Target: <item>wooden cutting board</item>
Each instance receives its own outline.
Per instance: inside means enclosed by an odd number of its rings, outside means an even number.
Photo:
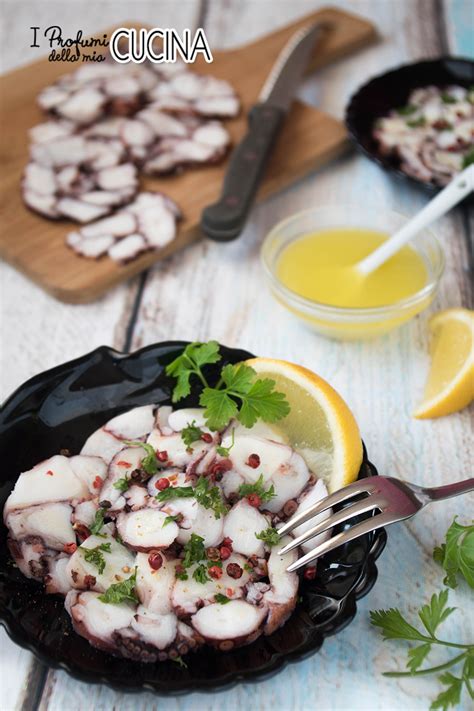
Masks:
[[[82,259],[65,246],[64,238],[74,225],[67,221],[53,222],[31,212],[22,203],[19,181],[28,156],[28,128],[46,119],[36,105],[36,97],[41,89],[75,67],[67,62],[49,62],[45,58],[1,77],[2,119],[1,157],[3,172],[0,181],[2,201],[2,224],[0,236],[0,256],[58,299],[71,303],[83,303],[95,300],[111,287],[130,278],[151,265],[200,237],[199,222],[202,209],[218,197],[226,167],[226,160],[219,165],[187,170],[181,175],[162,178],[140,178],[143,189],[163,191],[176,201],[184,213],[177,238],[163,250],[146,254],[121,267],[105,256],[98,261]],[[204,60],[195,62],[196,71],[226,79],[233,85],[242,102],[242,111],[238,118],[225,122],[235,145],[245,133],[247,111],[256,100],[262,85],[279,52],[293,33],[300,27],[317,20],[330,22],[332,27],[317,48],[309,70],[317,68],[370,43],[377,35],[371,22],[339,10],[329,8],[317,11],[261,39],[237,49],[213,52],[214,62],[207,65]],[[281,132],[258,196],[260,200],[284,188],[310,171],[338,156],[346,148],[346,133],[342,124],[326,114],[299,102],[295,102]],[[118,26],[133,27],[133,23]]]

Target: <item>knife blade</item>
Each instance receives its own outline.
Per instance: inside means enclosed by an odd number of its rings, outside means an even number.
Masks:
[[[204,209],[201,218],[201,228],[209,238],[219,242],[226,242],[235,239],[240,234],[244,227],[276,138],[294,98],[299,83],[307,67],[316,42],[327,28],[326,24],[318,23],[301,29],[292,36],[280,53],[267,78],[260,93],[258,103],[253,106],[248,115],[248,131],[231,156],[221,195],[218,201]]]

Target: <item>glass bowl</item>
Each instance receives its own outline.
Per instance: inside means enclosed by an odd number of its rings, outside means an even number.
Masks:
[[[372,208],[347,205],[312,208],[295,214],[276,225],[266,237],[262,246],[261,257],[266,279],[275,298],[314,331],[328,337],[344,340],[369,338],[380,335],[400,326],[429,306],[435,297],[444,268],[444,255],[437,240],[431,231],[426,230],[409,243],[423,261],[427,272],[427,282],[423,288],[411,296],[391,304],[368,308],[336,307],[308,299],[287,288],[277,276],[277,264],[282,251],[290,244],[306,234],[332,228],[366,228],[392,234],[406,223],[409,218],[396,212],[381,208]]]

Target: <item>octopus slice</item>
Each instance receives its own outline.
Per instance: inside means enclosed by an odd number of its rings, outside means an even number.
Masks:
[[[224,651],[250,643],[258,637],[266,615],[266,607],[257,607],[242,600],[232,600],[226,604],[214,604],[203,607],[191,618],[191,624],[206,641]]]
[[[28,471],[20,474],[13,491],[6,501],[4,512],[5,517],[11,510],[27,508],[39,504],[90,498],[87,485],[75,473],[68,458],[61,455],[56,455],[38,464]]]
[[[224,522],[222,517],[217,518],[213,510],[205,508],[194,500],[194,505],[192,515],[188,517],[191,524],[188,528],[180,527],[177,538],[178,542],[184,545],[190,540],[192,534],[198,535],[204,539],[204,545],[208,547],[217,545],[224,537],[223,532]]]
[[[76,232],[68,233],[65,243],[79,255],[92,258],[98,258],[106,254],[117,263],[129,262],[145,251],[163,248],[175,238],[177,229],[177,221],[180,216],[179,209],[171,200],[158,193],[141,193],[134,202],[118,212],[112,217],[90,224]],[[113,170],[117,171],[124,166],[119,166]]]
[[[71,591],[66,595],[65,606],[70,616],[75,631],[90,642],[93,646],[102,650],[112,652],[116,650],[116,643],[115,638],[117,631],[130,627],[136,610],[128,604],[109,604],[101,602],[97,592],[85,592]]]
[[[165,524],[167,514],[159,510],[151,508],[144,508],[139,510],[120,514],[117,519],[117,528],[121,538],[125,544],[134,550],[141,551],[147,551],[155,549],[165,549],[169,547],[177,537],[179,530],[177,524],[173,521],[169,521]]]
[[[97,495],[107,474],[107,465],[101,457],[95,456],[77,455],[70,457],[69,462],[74,474],[86,485],[91,496]]]
[[[136,591],[141,603],[151,612],[161,615],[165,615],[172,611],[171,596],[175,582],[175,574],[176,560],[168,560],[164,555],[160,554],[162,562],[161,567],[156,570],[150,566],[150,557],[148,553],[138,553],[136,557],[137,574],[136,575]]]
[[[7,514],[5,522],[15,540],[20,540],[30,537],[39,537],[47,548],[61,552],[66,544],[75,543],[76,537],[71,523],[72,507],[66,503],[49,503],[26,508]]]
[[[261,540],[257,539],[256,534],[266,530],[270,524],[268,519],[256,508],[247,503],[244,499],[235,504],[225,518],[223,530],[224,537],[229,537],[232,541],[234,551],[249,556],[253,555],[262,556],[264,553],[264,545]]]
[[[33,536],[29,536],[21,541],[8,537],[7,542],[11,554],[17,566],[25,577],[34,579],[39,581],[43,581],[49,570],[51,560],[55,558],[57,554],[53,551],[49,551],[46,547],[41,537]]]
[[[145,405],[128,411],[113,418],[104,425],[104,429],[120,439],[136,440],[146,436],[154,427],[154,405]],[[129,231],[129,227],[121,223],[122,236]],[[120,236],[117,229],[115,236]],[[131,215],[126,216],[133,219]],[[117,215],[115,218],[107,218],[110,219],[116,219]],[[110,234],[114,234],[112,230]]]
[[[118,452],[124,448],[124,444],[122,440],[116,437],[102,427],[91,434],[86,441],[81,450],[81,455],[96,456],[100,457],[108,464]]]
[[[145,486],[137,485],[132,485],[123,495],[127,505],[131,511],[136,511],[143,508],[147,506],[149,498],[147,489]]]
[[[173,613],[159,614],[151,611],[143,606],[139,606],[131,624],[132,629],[139,635],[140,639],[158,649],[162,650],[170,646],[176,638],[178,626],[178,622],[176,617]]]
[[[123,442],[121,442],[122,449],[113,457],[109,465],[108,470],[107,477],[99,494],[99,501],[107,501],[112,509],[117,510],[125,505],[125,500],[120,490],[115,485],[121,480],[125,479],[129,480],[133,471],[140,468],[141,462],[146,453],[142,447],[127,447],[123,448]],[[119,503],[119,499],[123,500]]]
[[[206,75],[201,75],[188,71],[184,71],[170,77],[168,82],[158,83],[148,94],[149,98],[157,102],[166,110],[193,113],[206,117],[232,117],[238,115],[240,103],[231,85],[227,81]]]
[[[98,119],[102,112],[106,99],[105,95],[93,88],[86,88],[80,90],[55,106],[56,111],[62,117],[73,121],[79,124],[88,124]]]
[[[292,613],[296,605],[298,588],[298,577],[296,573],[287,573],[287,567],[297,560],[298,554],[296,549],[282,556],[278,554],[277,547],[273,547],[268,562],[268,575],[271,588],[263,594],[263,603],[268,609],[268,615],[264,628],[264,634],[269,635],[284,624]],[[281,546],[285,545],[292,540],[288,536],[281,539]]]
[[[250,574],[244,567],[247,559],[237,554],[233,554],[222,564],[223,575],[218,579],[211,579],[204,583],[198,582],[193,578],[193,574],[198,566],[195,564],[187,569],[188,579],[184,580],[177,579],[173,587],[171,599],[173,608],[180,617],[195,613],[201,606],[215,602],[215,596],[219,594],[224,595],[230,599],[244,598],[244,589],[250,579]],[[241,577],[237,579],[226,572],[229,564],[238,565],[242,572]]]
[[[67,573],[67,568],[69,557],[65,555],[51,560],[49,566],[48,572],[44,579],[45,589],[46,593],[51,594],[57,594],[66,595],[71,589],[70,577]]]
[[[225,155],[230,145],[230,136],[224,127],[217,122],[212,122],[205,132],[202,126],[198,128],[188,137],[170,137],[158,142],[151,154],[143,164],[143,171],[149,175],[157,175],[171,173],[187,165],[214,164],[220,161]]]
[[[208,431],[205,425],[206,422],[204,414],[204,408],[183,408],[183,409],[172,411],[169,415],[167,422],[170,428],[176,432],[180,432],[189,425],[194,424],[195,426]]]
[[[91,535],[77,548],[68,561],[66,572],[70,580],[70,587],[78,589],[92,589],[99,592],[104,592],[111,585],[128,578],[135,564],[135,555],[113,538],[108,536]],[[105,551],[101,553],[105,563],[103,571],[99,573],[99,568],[91,562],[87,561],[84,554],[89,549],[94,549],[105,544],[110,546],[110,552]]]
[[[90,500],[81,502],[75,506],[73,515],[72,519],[74,524],[78,524],[87,528],[93,524],[98,507],[95,501]]]

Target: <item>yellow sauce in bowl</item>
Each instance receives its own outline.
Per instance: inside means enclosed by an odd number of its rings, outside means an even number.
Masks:
[[[364,277],[357,272],[355,265],[374,250],[388,238],[388,234],[374,230],[355,228],[330,228],[303,235],[283,248],[276,263],[276,275],[284,286],[298,295],[315,302],[337,307],[368,308],[392,305],[417,293],[428,283],[428,273],[422,257],[410,246],[406,246],[373,273]]]

